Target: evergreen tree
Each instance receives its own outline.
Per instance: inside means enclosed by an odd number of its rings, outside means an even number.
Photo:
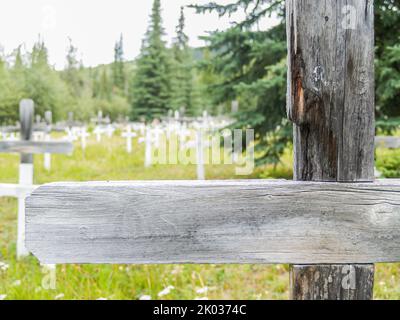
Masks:
[[[111,83],[110,83],[106,68],[103,68],[99,84],[99,88],[98,94],[99,98],[109,100],[111,99],[111,93],[112,95],[111,88]]]
[[[83,87],[83,81],[81,78],[80,73],[81,65],[77,57],[78,50],[73,44],[71,39],[69,37],[69,45],[67,49],[66,62],[66,67],[64,71],[64,79],[69,87],[71,93],[74,98],[81,96]]]
[[[123,37],[121,33],[120,40],[116,42],[114,50],[114,61],[112,66],[113,78],[113,84],[115,88],[117,88],[123,92],[125,91],[126,81],[124,60],[123,41]]]
[[[182,6],[179,23],[176,29],[176,37],[174,40],[172,48],[173,58],[173,68],[172,89],[171,106],[174,110],[178,110],[184,107],[190,115],[194,115],[197,113],[195,100],[193,66],[194,62],[192,57],[192,53],[188,43],[189,39],[184,30],[185,26],[185,19],[183,7]]]
[[[230,15],[241,10],[245,12],[245,18],[224,31],[211,33],[206,39],[209,44],[208,48],[213,56],[205,65],[208,70],[212,70],[218,76],[216,81],[209,86],[209,91],[212,95],[214,104],[228,104],[234,99],[240,99],[241,110],[237,116],[235,127],[250,127],[255,129],[258,143],[257,147],[259,156],[258,163],[277,163],[283,150],[292,139],[291,125],[286,119],[285,107],[286,103],[286,58],[287,54],[286,33],[284,20],[285,6],[285,0],[233,0],[229,3],[224,5],[213,2],[203,6],[192,6],[199,13],[216,12],[221,16]],[[376,42],[378,47],[376,52],[377,70],[377,81],[376,90],[378,115],[382,117],[391,117],[399,115],[400,93],[400,51],[398,47],[399,36],[391,31],[397,29],[400,22],[400,0],[375,0]],[[258,26],[259,21],[272,13],[276,14],[282,20],[278,25],[266,31],[259,31]]]
[[[400,117],[400,41],[400,36],[398,32],[393,32],[393,30],[398,29],[400,24],[400,0],[376,0],[375,5],[375,16],[376,54],[376,96],[377,116],[387,122],[387,118],[396,117]],[[397,128],[400,124],[400,118],[396,120]]]
[[[163,40],[164,30],[162,26],[161,9],[160,0],[154,0],[152,11],[150,18],[150,25],[146,33],[142,44],[141,53],[136,62],[136,68],[130,94],[131,100],[131,118],[145,117],[148,121],[166,114],[169,108],[171,87],[171,81],[170,77],[171,73],[170,60],[169,53]]]
[[[14,52],[15,59],[14,66],[14,70],[18,70],[20,71],[24,68],[24,64],[21,51],[21,46],[19,46]]]
[[[34,44],[30,57],[30,63],[32,67],[42,67],[47,68],[49,67],[48,62],[48,51],[45,45],[44,41],[42,41],[40,37],[39,37],[38,41]]]
[[[219,32],[212,32],[206,39],[211,58],[203,61],[203,68],[216,74],[215,81],[209,85],[208,90],[212,97],[214,106],[225,104],[229,107],[232,100],[240,100],[240,111],[237,115],[237,120],[233,127],[238,128],[254,128],[256,135],[257,144],[256,151],[259,156],[257,160],[258,164],[271,163],[277,163],[287,144],[291,139],[290,124],[285,120],[286,74],[286,34],[283,20],[284,10],[284,1],[278,0],[273,1],[267,0],[234,0],[225,6],[213,3],[202,6],[194,6],[199,13],[216,12],[221,16],[229,15],[243,9],[246,14],[245,19],[233,25],[225,31]],[[282,23],[267,31],[257,30],[258,22],[270,14],[274,12],[282,17]]]
[[[53,112],[53,117],[55,120],[58,118],[65,103],[67,90],[65,84],[60,77],[59,73],[56,72],[53,67],[49,65],[48,56],[48,51],[43,40],[41,38],[35,43],[29,56],[30,60],[29,59],[30,64],[25,75],[25,81],[24,96],[33,99],[35,102],[35,113],[44,116],[45,111],[49,110]]]

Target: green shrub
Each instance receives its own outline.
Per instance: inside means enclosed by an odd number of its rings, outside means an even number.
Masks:
[[[377,149],[376,154],[376,166],[378,170],[382,173],[382,177],[387,178],[400,178],[400,149],[396,149],[392,150],[388,149]]]

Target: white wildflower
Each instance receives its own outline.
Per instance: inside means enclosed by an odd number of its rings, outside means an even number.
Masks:
[[[12,285],[12,286],[16,286],[14,287],[19,286],[21,285],[21,280],[15,280]]]
[[[158,293],[158,297],[161,297],[169,294],[174,288],[173,286],[169,286],[165,288],[165,289]]]
[[[3,300],[5,300],[7,296],[6,294],[1,294],[0,297],[0,301]]]
[[[105,300],[109,300],[106,298],[101,297],[97,299],[95,299],[100,301]]]
[[[3,262],[0,262],[0,271],[7,271],[9,267],[9,265]]]
[[[63,293],[59,293],[61,294],[56,295],[54,299],[57,300],[63,299],[65,296]]]
[[[197,297],[193,300],[209,300],[208,297]]]
[[[152,300],[151,297],[152,296],[147,295],[143,295],[139,297],[139,300]]]
[[[180,274],[183,270],[183,266],[176,266],[171,272],[172,275],[175,275]]]
[[[196,290],[196,293],[201,295],[202,294],[206,294],[208,292],[209,288],[207,287],[202,287],[204,288],[200,288]]]

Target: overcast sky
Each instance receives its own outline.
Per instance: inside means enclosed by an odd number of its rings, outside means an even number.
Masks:
[[[29,50],[40,34],[44,40],[49,50],[50,62],[60,69],[65,66],[65,55],[68,42],[68,36],[72,38],[74,45],[78,47],[80,56],[87,67],[111,62],[113,58],[113,49],[115,42],[122,32],[124,39],[125,58],[129,61],[138,55],[142,39],[147,27],[153,0],[1,0],[0,9],[0,44],[4,49],[6,53],[10,53],[13,49],[24,43]],[[193,9],[185,9],[186,17],[186,33],[190,36],[191,46],[200,46],[204,43],[197,38],[207,31],[227,28],[232,21],[241,16],[220,19],[216,14],[196,15]],[[166,39],[169,43],[173,36],[179,17],[180,7],[194,3],[208,3],[210,0],[162,0],[164,26],[167,32]],[[264,29],[274,23],[273,19],[266,19],[259,27]],[[229,0],[218,0],[219,3],[232,2]]]

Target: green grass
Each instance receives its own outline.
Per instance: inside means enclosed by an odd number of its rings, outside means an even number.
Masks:
[[[137,299],[147,294],[153,299],[158,299],[158,293],[169,286],[175,287],[161,299],[192,299],[206,297],[210,299],[288,299],[288,266],[240,265],[168,265],[164,266],[104,265],[91,266],[87,265],[57,265],[57,277],[56,290],[47,290],[42,287],[42,281],[45,276],[37,260],[33,256],[19,261],[15,260],[17,206],[17,200],[8,198],[0,198],[0,261],[9,265],[8,270],[0,270],[0,295],[7,295],[6,299],[95,299],[103,298],[112,299]],[[35,184],[57,181],[115,180],[196,179],[196,166],[157,166],[145,169],[143,165],[144,159],[143,145],[134,144],[134,154],[128,155],[125,151],[125,141],[117,137],[110,139],[104,138],[100,144],[96,143],[92,137],[85,152],[81,150],[78,143],[72,156],[53,156],[51,173],[43,170],[43,157],[35,156]],[[400,264],[383,264],[377,266],[375,292],[376,299],[400,299],[400,286],[395,284],[400,280]],[[16,183],[18,175],[18,155],[0,155],[0,183]],[[250,178],[266,177],[271,178],[290,178],[291,174],[290,152],[288,151],[283,160],[283,164],[275,168],[260,168]],[[206,166],[207,179],[226,179],[235,178],[233,166]],[[199,293],[198,289],[208,287],[208,292]]]

